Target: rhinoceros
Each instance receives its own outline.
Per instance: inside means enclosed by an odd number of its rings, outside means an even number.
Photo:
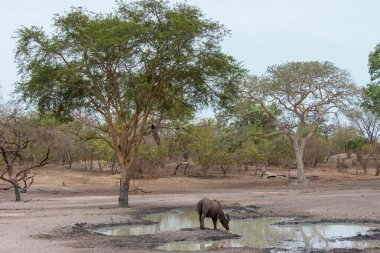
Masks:
[[[212,219],[214,225],[214,229],[217,229],[217,220],[219,219],[221,223],[226,230],[229,230],[229,215],[224,213],[222,209],[222,207],[219,201],[215,200],[211,200],[207,198],[203,198],[197,203],[197,207],[199,216],[200,227],[201,229],[205,229],[204,225],[204,221],[205,217],[213,218]]]

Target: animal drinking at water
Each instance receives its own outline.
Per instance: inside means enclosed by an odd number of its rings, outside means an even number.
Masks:
[[[226,230],[229,230],[229,226],[228,224],[230,219],[229,218],[228,214],[224,214],[222,207],[219,201],[215,200],[211,200],[206,198],[204,198],[198,202],[197,205],[198,212],[199,216],[200,227],[201,229],[205,229],[204,224],[204,219],[207,217],[212,218],[213,223],[214,225],[214,229],[217,229],[217,220],[219,219],[221,223]]]

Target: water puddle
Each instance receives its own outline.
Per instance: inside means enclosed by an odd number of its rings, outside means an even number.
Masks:
[[[151,214],[144,216],[144,220],[151,221],[155,224],[145,225],[124,225],[108,227],[101,228],[96,230],[95,232],[113,236],[128,236],[133,235],[156,234],[161,232],[176,231],[180,230],[184,228],[192,228],[199,227],[199,223],[198,216],[197,212],[193,210],[185,210],[180,209],[176,210],[173,210],[166,212]],[[211,219],[206,219],[204,224],[208,227],[213,227]],[[218,226],[222,226],[219,223]]]
[[[237,247],[273,248],[273,252],[297,252],[296,249],[315,249],[326,250],[334,248],[362,248],[380,247],[380,241],[374,240],[360,241],[344,240],[344,238],[352,237],[361,234],[361,235],[370,234],[369,230],[376,228],[376,226],[357,224],[313,224],[279,225],[277,223],[290,220],[291,219],[266,217],[253,219],[235,220],[230,220],[230,233],[241,235],[241,238],[216,241],[195,241],[173,242],[161,245],[157,249],[170,251],[174,250],[185,251],[199,251],[218,248]],[[151,214],[144,217],[144,220],[152,221],[155,223],[149,225],[115,226],[97,229],[96,232],[108,235],[126,236],[131,235],[156,234],[162,232],[173,231],[177,231],[184,228],[199,228],[198,214],[193,210],[171,210],[173,211],[163,213]],[[209,228],[213,228],[211,219],[205,219],[205,226]],[[219,222],[218,227],[224,230]]]

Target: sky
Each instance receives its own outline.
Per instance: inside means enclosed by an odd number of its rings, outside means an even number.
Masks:
[[[189,4],[196,5],[202,10],[206,17],[224,24],[231,32],[222,45],[222,50],[231,55],[240,62],[254,75],[260,75],[264,74],[268,66],[294,61],[330,61],[340,68],[348,70],[357,85],[363,86],[369,83],[368,64],[368,55],[380,41],[379,24],[380,0],[187,0]],[[47,30],[51,29],[52,17],[57,13],[62,14],[73,6],[82,6],[90,11],[108,13],[116,6],[114,0],[0,0],[2,4],[0,11],[0,93],[4,101],[9,100],[14,87],[14,83],[18,81],[17,68],[14,62],[14,54],[16,39],[12,38],[19,27],[42,26]],[[175,0],[169,0],[175,4]]]

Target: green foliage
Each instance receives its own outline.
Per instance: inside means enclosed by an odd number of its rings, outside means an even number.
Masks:
[[[316,132],[311,138],[305,147],[304,156],[304,162],[307,167],[316,167],[318,163],[319,163],[323,162],[326,157],[328,157],[330,149],[330,144],[328,140],[320,133]]]
[[[355,152],[357,152],[359,156],[360,160],[364,158],[363,156],[367,155],[368,156],[377,156],[379,152],[379,144],[377,143],[367,143],[359,141],[358,142],[359,145],[356,146]]]
[[[363,90],[363,99],[364,97],[363,106],[380,116],[380,82],[379,84],[380,78],[380,44],[378,44],[375,48],[369,55],[368,61],[369,71],[371,78],[372,83],[368,84]]]
[[[216,146],[217,134],[215,122],[210,119],[201,121],[199,124],[193,126],[190,131],[191,141],[189,145],[190,155],[193,160],[201,166],[202,171],[205,176],[210,168],[214,164],[215,160],[214,152],[215,154]]]
[[[272,139],[266,138],[261,138],[256,140],[257,149],[258,151],[256,156],[256,160],[260,163],[265,163],[269,162],[271,157],[273,154],[274,147],[275,147]]]
[[[379,116],[380,114],[380,88],[379,83],[375,84],[369,84],[364,88],[362,90],[363,95],[363,99],[362,106],[368,109],[374,113]]]
[[[115,151],[106,143],[102,140],[98,139],[89,140],[87,144],[89,148],[92,151],[95,158],[95,159],[99,160],[103,160],[109,162],[115,160]]]
[[[204,105],[213,99],[231,94],[243,71],[231,56],[223,54],[220,50],[220,44],[223,38],[228,32],[223,26],[206,18],[198,8],[184,4],[178,4],[172,7],[166,1],[156,0],[147,0],[128,3],[119,1],[114,13],[104,14],[93,14],[81,8],[73,8],[70,12],[63,15],[56,15],[53,20],[54,32],[50,35],[37,27],[23,27],[17,31],[17,41],[16,59],[22,79],[17,86],[17,91],[29,102],[36,105],[40,112],[52,112],[54,116],[69,119],[73,110],[80,108],[97,111],[104,116],[111,111],[119,117],[128,119],[137,111],[158,111],[171,118],[188,118],[198,105]]]
[[[236,153],[232,152],[229,152],[225,145],[217,145],[215,149],[214,155],[215,165],[226,165],[231,166],[235,163],[236,159],[235,160]]]
[[[228,150],[222,147],[225,147],[223,146],[217,146],[217,147],[214,154],[215,164],[217,167],[218,165],[225,177],[232,169],[235,163],[235,153],[228,152]]]
[[[274,148],[273,139],[258,135],[250,138],[244,141],[241,146],[236,152],[238,157],[239,162],[243,164],[249,164],[251,165],[257,163],[264,163],[268,162]]]
[[[274,124],[273,120],[268,113],[266,113],[260,105],[253,104],[245,99],[240,98],[239,100],[235,101],[235,105],[232,105],[227,109],[220,111],[217,116],[218,120],[222,122],[227,125],[241,128],[242,127],[247,127],[257,131],[265,132],[269,132],[274,131]],[[278,115],[282,112],[274,105],[269,108],[273,114]]]
[[[248,141],[244,142],[239,150],[237,150],[236,154],[236,158],[239,165],[242,165],[247,169],[248,164],[249,165],[253,165],[256,161],[255,157],[257,156],[258,152],[258,148],[256,144],[253,142]]]
[[[169,139],[168,144],[168,153],[170,158],[179,158],[186,161],[190,158],[190,153],[189,146],[190,142],[191,144],[192,138],[190,134],[192,127],[190,124],[186,124],[188,125],[181,126],[176,129],[173,136]]]
[[[242,136],[238,136],[239,132],[233,130],[233,128],[229,127],[224,128],[221,124],[216,124],[217,135],[215,139],[214,150],[214,165],[218,166],[221,170],[224,176],[231,171],[235,164],[237,164],[238,151],[241,145]]]
[[[166,145],[162,145],[161,147],[152,146],[148,144],[142,144],[139,146],[138,153],[138,157],[140,160],[144,160],[147,161],[160,159],[163,157],[167,156],[168,152],[167,147]]]
[[[369,63],[369,71],[371,78],[372,81],[375,81],[380,79],[380,44],[377,44],[375,48],[369,55],[368,61]]]
[[[363,146],[365,146],[367,142],[365,138],[362,136],[357,136],[356,138],[349,140],[347,140],[346,147],[348,152],[357,152],[363,148]]]
[[[357,130],[353,128],[349,127],[339,127],[335,134],[330,138],[331,145],[332,149],[332,153],[335,154],[344,153],[348,151],[348,146],[354,147],[355,143],[360,143],[359,139],[362,139]]]
[[[287,138],[281,135],[274,138],[273,139],[273,148],[272,153],[270,157],[270,164],[283,167],[285,168],[292,167],[295,165],[295,157],[291,141]]]

